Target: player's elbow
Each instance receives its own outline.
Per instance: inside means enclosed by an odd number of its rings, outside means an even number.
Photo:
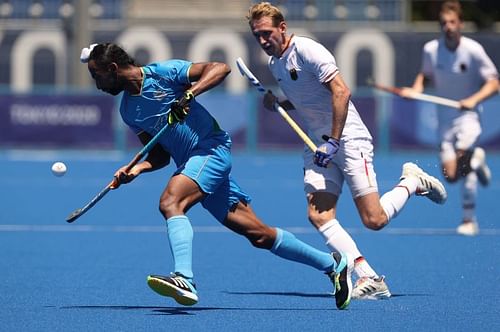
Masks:
[[[231,73],[231,68],[228,64],[224,63],[217,63],[216,65],[218,68],[218,72],[219,72],[221,77],[225,78],[227,76]]]
[[[334,92],[334,99],[339,101],[342,100],[347,102],[351,97],[351,92],[349,88],[345,85],[341,85],[337,87]]]
[[[500,81],[499,79],[495,79],[490,83],[492,86],[493,93],[494,95],[496,91],[497,94],[500,94]]]

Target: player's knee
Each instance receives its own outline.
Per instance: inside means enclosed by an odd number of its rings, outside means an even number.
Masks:
[[[318,213],[310,212],[309,211],[308,218],[309,222],[316,228],[318,229],[319,227],[332,219],[332,217],[330,216],[324,216]]]
[[[379,230],[383,228],[388,224],[388,220],[387,215],[386,217],[384,213],[380,215],[373,215],[363,216],[362,219],[363,224],[368,228],[375,231]]]
[[[459,152],[459,156],[457,159],[457,168],[455,172],[455,181],[462,177],[465,178],[472,170],[470,165],[472,154],[472,150],[468,150],[460,153]]]
[[[445,174],[444,179],[445,177],[446,182],[452,184],[458,181],[459,178],[456,173],[452,176],[448,175],[450,174]]]
[[[274,243],[275,239],[270,228],[261,228],[259,229],[250,231],[245,235],[254,247],[262,249],[271,249]]]
[[[173,216],[178,215],[182,213],[180,210],[179,205],[176,200],[171,197],[166,197],[168,198],[162,198],[159,203],[159,210],[162,215],[167,219]]]

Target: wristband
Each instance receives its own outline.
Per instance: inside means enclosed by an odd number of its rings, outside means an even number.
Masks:
[[[185,91],[184,96],[185,100],[188,102],[192,100],[193,98],[194,100],[194,95],[192,91],[188,89],[188,90]]]

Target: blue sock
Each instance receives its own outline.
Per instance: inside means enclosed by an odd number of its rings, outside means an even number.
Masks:
[[[168,218],[166,222],[170,247],[174,262],[174,271],[180,273],[189,279],[193,279],[192,264],[192,251],[193,229],[187,216],[183,215],[179,215]]]
[[[275,242],[270,251],[280,257],[293,261],[308,265],[324,272],[330,272],[334,270],[336,266],[336,263],[331,254],[320,251],[305,243],[299,240],[291,233],[276,227],[277,234]]]

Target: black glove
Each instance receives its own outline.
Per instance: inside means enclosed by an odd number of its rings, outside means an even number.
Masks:
[[[194,99],[194,95],[191,90],[186,90],[182,97],[178,100],[174,100],[171,106],[170,111],[168,115],[168,124],[173,124],[178,123],[184,121],[190,110],[189,105],[190,101]]]

